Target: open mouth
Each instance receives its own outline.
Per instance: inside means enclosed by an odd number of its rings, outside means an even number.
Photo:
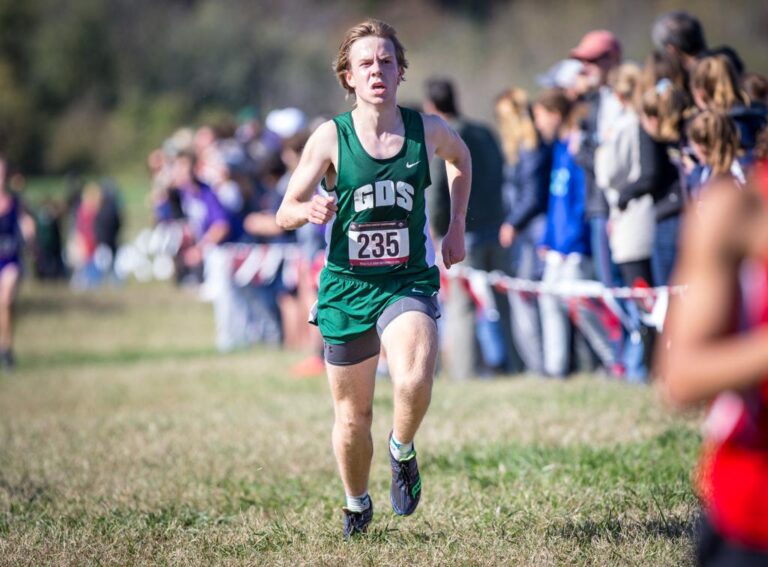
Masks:
[[[378,94],[382,94],[387,91],[386,85],[382,82],[376,82],[371,85],[371,89],[374,93]]]

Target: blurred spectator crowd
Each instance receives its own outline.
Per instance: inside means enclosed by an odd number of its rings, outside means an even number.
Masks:
[[[630,381],[646,382],[655,330],[645,318],[653,302],[606,296],[599,298],[508,290],[492,285],[484,274],[496,272],[534,282],[553,283],[599,281],[607,288],[651,288],[669,285],[674,269],[681,224],[713,179],[727,179],[736,191],[744,184],[755,161],[768,158],[768,78],[746,69],[734,46],[708,46],[700,21],[686,11],[661,14],[650,30],[654,50],[640,63],[624,60],[621,40],[608,30],[590,30],[573,49],[536,80],[540,88],[535,94],[513,85],[495,99],[495,129],[464,117],[460,111],[458,87],[449,78],[433,77],[425,85],[423,102],[408,105],[446,118],[465,141],[473,157],[473,184],[467,219],[467,265],[475,270],[445,275],[441,298],[442,366],[448,374],[458,379],[522,372],[561,378],[575,371],[597,371]],[[321,339],[305,320],[316,295],[316,280],[324,258],[323,228],[310,224],[295,232],[282,232],[274,217],[310,132],[329,117],[308,118],[299,108],[283,108],[261,116],[244,109],[233,124],[180,129],[148,156],[155,227],[138,250],[164,251],[155,272],[174,277],[178,285],[194,287],[213,304],[217,348],[227,351],[259,343],[305,349],[311,356],[294,371],[302,375],[322,372]],[[122,255],[117,243],[121,222],[119,193],[112,182],[86,184],[70,207],[72,284],[82,289],[112,278],[120,279],[136,261],[137,247]],[[58,221],[63,214],[47,203],[37,214],[36,271],[42,277],[64,276]],[[431,229],[436,243],[445,232],[450,211],[445,170],[436,160],[428,193]]]
[[[251,110],[242,111],[237,125],[180,129],[148,157],[148,166],[152,175],[152,199],[156,222],[165,230],[174,230],[178,236],[173,239],[175,280],[181,285],[201,286],[201,295],[213,302],[218,349],[226,351],[258,343],[297,347],[322,343],[305,322],[315,295],[313,282],[323,263],[324,236],[322,227],[308,225],[297,231],[285,232],[275,223],[275,215],[310,133],[323,119],[310,123],[302,111],[294,108],[272,110],[262,122]],[[315,361],[315,370],[322,367],[322,361]]]

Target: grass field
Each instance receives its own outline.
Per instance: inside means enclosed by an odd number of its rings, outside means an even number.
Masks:
[[[689,480],[698,445],[697,417],[675,417],[659,406],[651,390],[587,376],[564,382],[516,378],[458,383],[438,378],[430,411],[417,439],[424,484],[423,502],[414,517],[396,518],[388,505],[389,470],[385,451],[390,422],[391,388],[385,380],[377,385],[374,422],[375,451],[371,491],[377,513],[368,536],[347,543],[341,538],[342,494],[330,448],[331,404],[324,379],[296,381],[285,370],[302,355],[258,349],[224,356],[214,352],[211,307],[165,284],[133,285],[83,295],[26,281],[20,300],[16,373],[0,376],[0,564],[39,564],[466,565],[675,565],[691,563],[691,531],[697,508]]]

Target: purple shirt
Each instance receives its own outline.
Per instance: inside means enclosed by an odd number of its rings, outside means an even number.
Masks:
[[[229,219],[225,210],[214,193],[208,185],[200,183],[198,191],[187,187],[182,189],[181,196],[181,201],[182,209],[193,232],[195,239],[199,241],[212,225],[221,222],[225,222],[229,225]],[[229,239],[228,235],[225,241]]]
[[[18,262],[23,241],[20,230],[19,223],[19,212],[20,204],[18,198],[11,196],[11,205],[8,210],[0,216],[0,260],[4,263],[12,261]]]

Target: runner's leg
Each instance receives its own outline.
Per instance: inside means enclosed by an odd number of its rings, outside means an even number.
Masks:
[[[394,418],[393,435],[401,443],[411,443],[427,411],[430,401],[438,347],[437,328],[434,319],[425,313],[414,311],[408,311],[398,316],[387,325],[382,335],[382,342],[388,354],[389,367],[394,390]]]
[[[333,445],[343,485],[347,495],[361,495],[367,491],[370,468],[373,451],[373,445],[371,436],[372,410],[375,381],[375,374],[378,356],[374,356],[355,364],[342,366],[326,364],[330,388],[334,404],[335,418],[332,435]]]
[[[5,352],[11,350],[13,330],[12,321],[12,314],[13,304],[18,285],[19,273],[18,267],[14,264],[10,264],[0,271],[0,351]]]

